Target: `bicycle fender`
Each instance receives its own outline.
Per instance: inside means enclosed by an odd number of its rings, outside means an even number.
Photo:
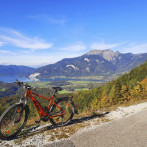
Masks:
[[[23,97],[22,97],[18,103],[16,104],[21,104],[25,107],[27,104],[27,99]]]

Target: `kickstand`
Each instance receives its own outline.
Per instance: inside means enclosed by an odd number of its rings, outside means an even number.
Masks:
[[[36,120],[35,123],[39,124],[42,119],[41,117],[40,120]]]
[[[63,116],[61,116],[62,120],[62,131],[64,131],[63,126]]]

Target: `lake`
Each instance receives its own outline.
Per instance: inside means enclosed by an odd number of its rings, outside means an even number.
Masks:
[[[15,76],[0,76],[0,80],[1,82],[10,83],[16,82],[16,79],[18,79],[19,81],[26,82],[31,80],[23,77]]]
[[[0,80],[1,82],[10,83],[16,82],[16,78],[17,79],[22,82],[26,82],[33,81],[28,78],[16,76],[0,76]],[[69,80],[74,81],[98,81],[104,83],[102,82],[106,82],[102,80],[88,79],[79,79],[73,78],[75,79],[67,78],[57,78],[51,79],[53,78],[49,79],[45,79],[47,80],[43,79],[40,79],[40,81],[71,81]]]

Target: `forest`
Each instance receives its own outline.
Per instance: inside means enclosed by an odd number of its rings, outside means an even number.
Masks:
[[[98,110],[99,109],[109,107],[113,105],[119,104],[123,104],[132,101],[137,101],[145,99],[147,99],[147,59],[145,63],[138,66],[134,69],[133,68],[130,72],[123,75],[118,78],[117,79],[107,83],[105,85],[89,90],[85,91],[81,91],[77,92],[74,96],[74,101],[76,101],[78,108],[79,112],[93,111],[93,112]]]

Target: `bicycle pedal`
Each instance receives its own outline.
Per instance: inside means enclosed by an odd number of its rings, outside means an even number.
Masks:
[[[41,120],[42,119],[38,120],[38,122],[36,119],[35,123],[39,124]]]
[[[39,121],[35,121],[35,123],[39,124],[41,122]]]

